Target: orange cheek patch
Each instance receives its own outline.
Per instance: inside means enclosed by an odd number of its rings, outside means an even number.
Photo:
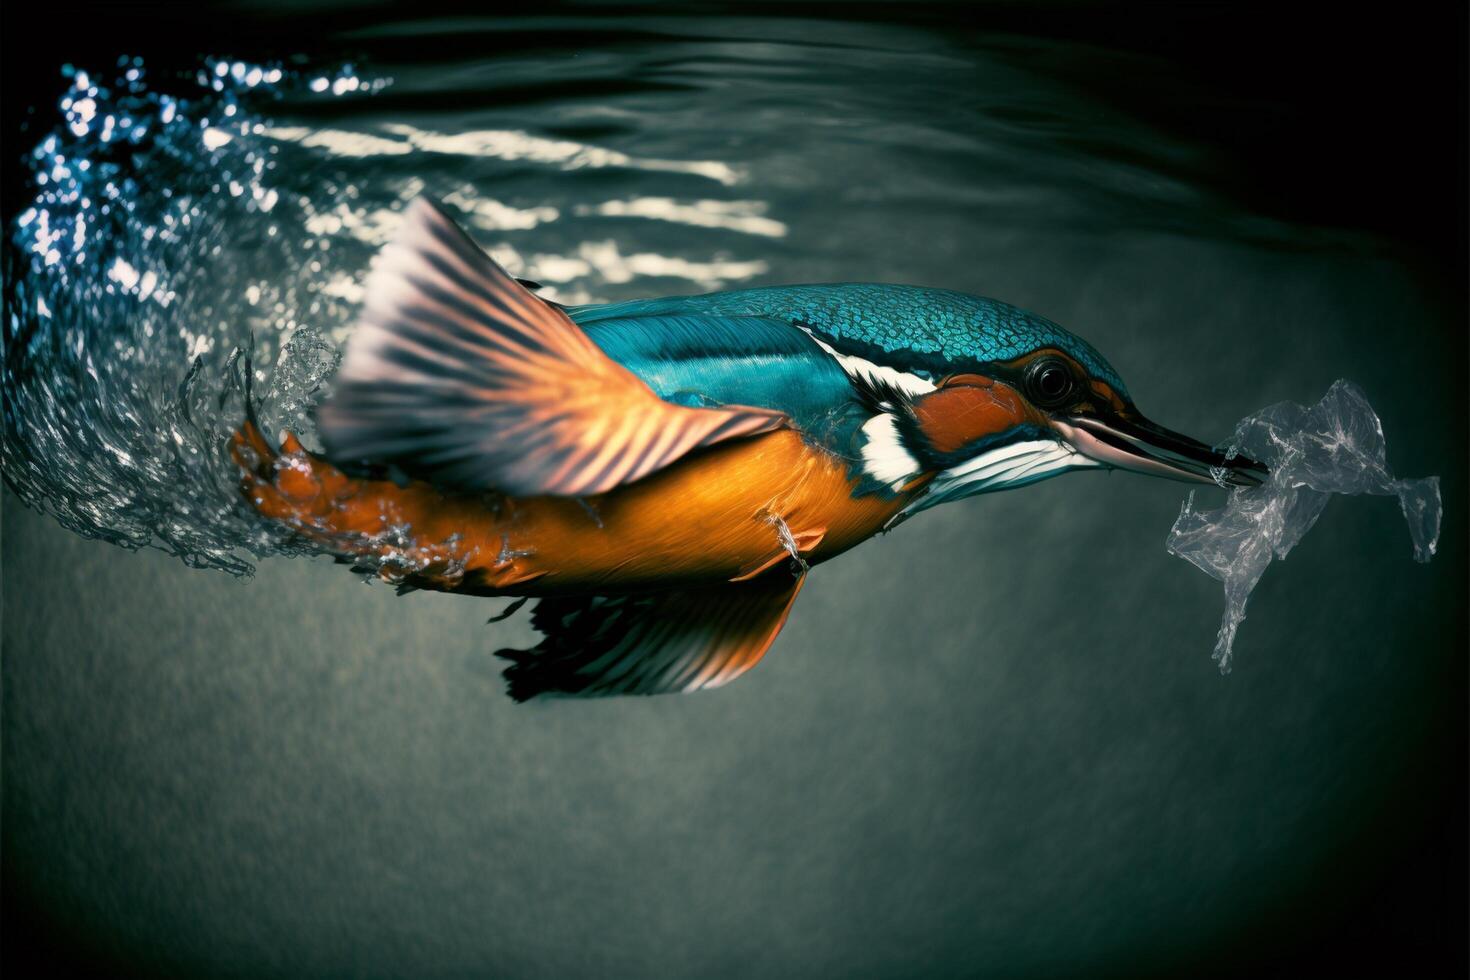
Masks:
[[[976,376],[962,376],[951,380],[950,384],[916,400],[913,413],[925,437],[934,449],[942,453],[954,452],[987,435],[1007,430],[1027,420],[1030,414],[1026,405],[1017,393],[1008,387]],[[969,380],[986,383],[984,388]]]
[[[1103,400],[1105,404],[1111,405],[1115,410],[1122,411],[1126,406],[1122,398],[1113,390],[1111,386],[1102,381],[1094,379],[1090,381],[1090,386],[1093,392]]]

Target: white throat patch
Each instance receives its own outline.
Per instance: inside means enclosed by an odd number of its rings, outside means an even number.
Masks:
[[[1070,444],[1054,439],[1045,438],[1012,443],[970,458],[937,474],[923,494],[905,506],[899,517],[906,517],[940,503],[973,495],[1024,486],[1071,470],[1100,467],[1104,465],[1076,451]]]
[[[875,416],[863,425],[862,430],[865,438],[861,447],[863,470],[866,475],[896,491],[920,472],[920,462],[903,446],[898,427],[898,420],[894,415],[884,412]]]

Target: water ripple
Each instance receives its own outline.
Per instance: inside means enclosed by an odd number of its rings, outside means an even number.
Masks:
[[[305,147],[324,150],[335,156],[349,158],[408,155],[417,151],[474,158],[558,164],[564,169],[619,167],[703,177],[727,186],[737,184],[742,176],[737,169],[719,161],[642,158],[606,148],[570,140],[554,140],[515,130],[485,130],[448,134],[421,129],[405,123],[385,124],[383,131],[401,138],[395,139],[352,130],[282,126],[266,128],[263,133],[272,139],[297,143]]]

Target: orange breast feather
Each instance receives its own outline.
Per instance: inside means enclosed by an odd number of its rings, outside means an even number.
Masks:
[[[920,478],[895,496],[871,495],[855,498],[845,462],[807,444],[795,431],[784,429],[711,447],[643,480],[586,499],[449,493],[426,484],[350,478],[288,437],[278,454],[249,423],[234,436],[233,452],[244,473],[242,492],[263,516],[284,523],[338,557],[370,559],[384,578],[426,588],[482,594],[536,595],[634,591],[749,578],[797,553],[810,564],[833,557],[874,534],[923,486]]]

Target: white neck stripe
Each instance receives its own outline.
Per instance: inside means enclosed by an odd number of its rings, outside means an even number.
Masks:
[[[879,382],[910,395],[922,395],[936,390],[936,386],[925,378],[887,366],[877,364],[861,357],[841,353],[806,328],[800,327],[815,343],[836,360],[845,373],[851,378]]]

